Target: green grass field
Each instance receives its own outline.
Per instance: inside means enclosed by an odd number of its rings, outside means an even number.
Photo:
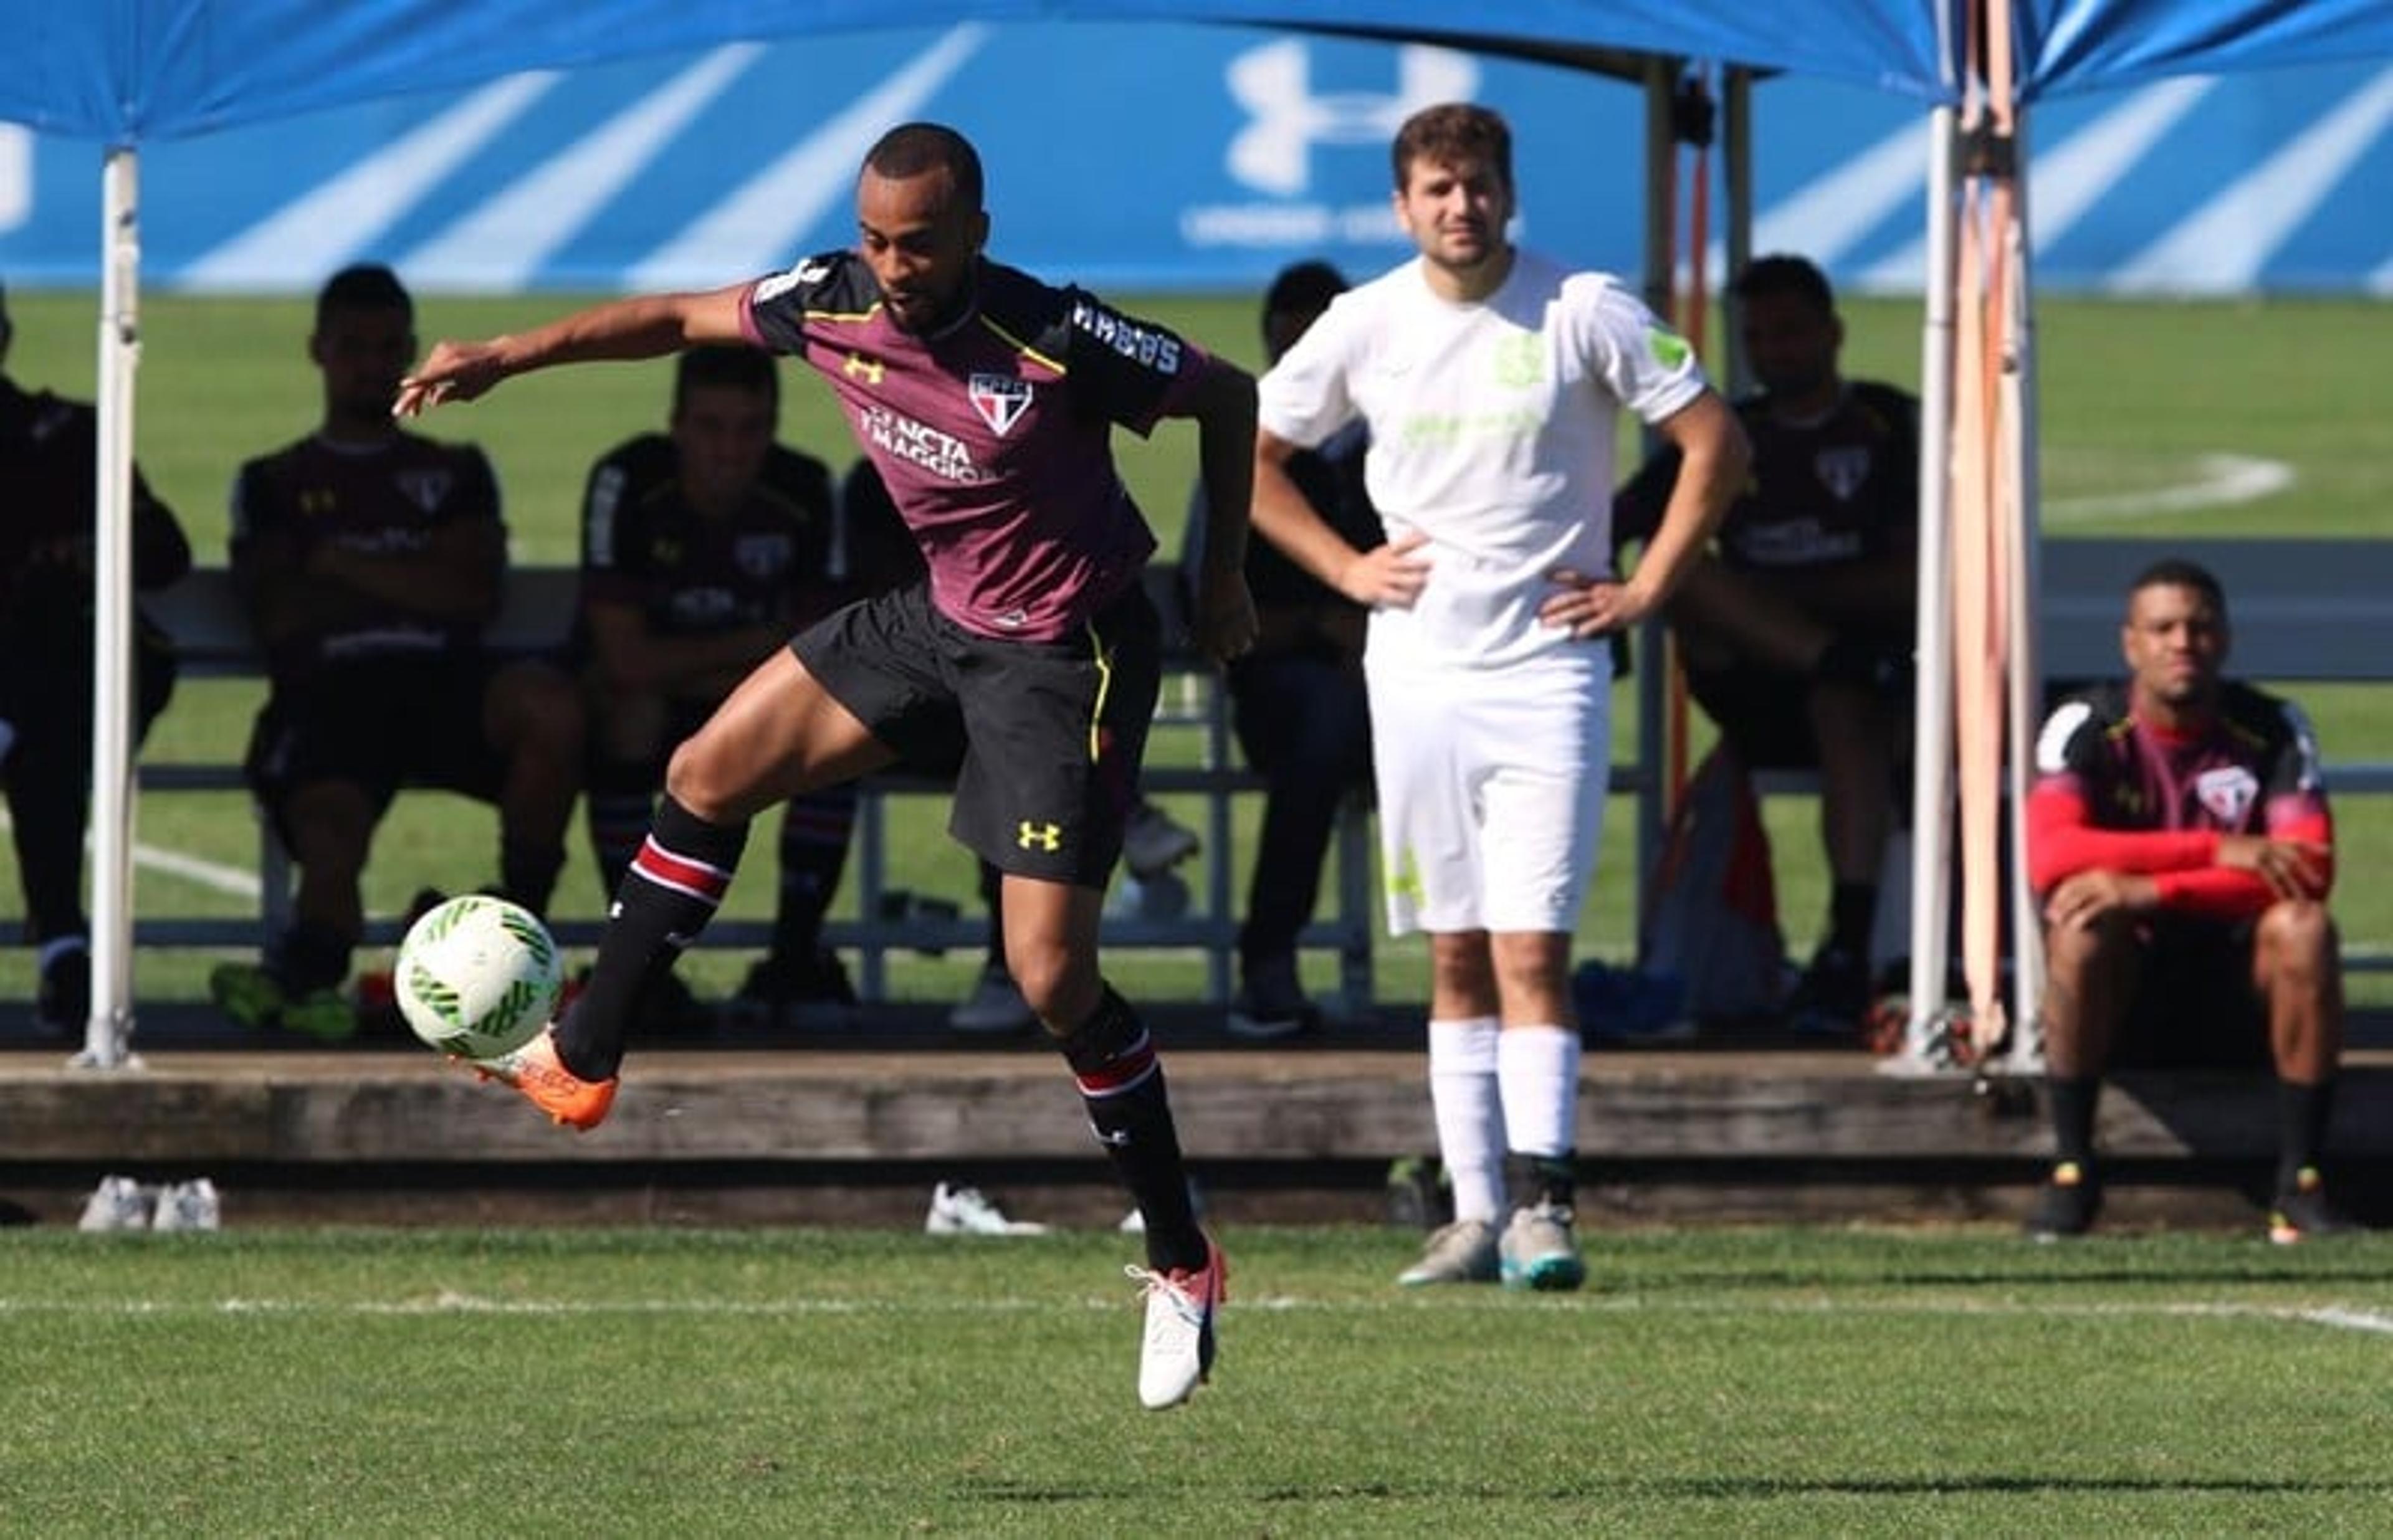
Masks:
[[[2381,307],[2357,301],[2157,306],[2051,300],[2043,307],[2038,334],[2049,533],[2364,535],[2393,522],[2393,422],[2375,405]],[[298,300],[207,300],[163,296],[144,306],[138,454],[147,475],[182,516],[203,563],[224,559],[226,489],[240,461],[307,433],[317,416],[316,377],[304,354],[309,307]],[[487,401],[434,415],[430,432],[484,442],[502,477],[517,559],[541,564],[574,560],[576,502],[588,463],[621,437],[661,423],[670,373],[660,365],[594,366],[513,382]],[[481,809],[432,793],[401,799],[368,875],[369,907],[395,914],[419,885],[470,886],[491,875],[492,821]],[[10,300],[19,329],[9,370],[20,382],[89,394],[95,367],[95,308],[90,295],[17,293]],[[255,829],[241,798],[148,798],[140,812],[143,842],[240,868],[255,862]],[[260,694],[255,685],[202,681],[187,686],[153,734],[150,752],[168,759],[236,758]],[[1810,804],[1779,799],[1766,810],[1779,855],[1781,906],[1792,946],[1806,951],[1824,899]],[[1150,443],[1122,437],[1124,470],[1172,553],[1194,466],[1194,432],[1170,424]],[[1914,303],[1850,303],[1848,372],[1911,383],[1917,379],[1919,310]],[[943,810],[924,801],[898,818],[892,882],[971,900],[970,863],[942,835]],[[1615,803],[1599,881],[1581,927],[1581,951],[1618,958],[1630,952],[1628,804]],[[2393,711],[2381,689],[2338,689],[2306,694],[2331,758],[2393,754]],[[2219,453],[2273,462],[2292,471],[2290,486],[2256,501],[2154,515],[2133,500],[2203,480]],[[1120,298],[1249,365],[1260,352],[1247,300]],[[572,302],[557,295],[470,300],[433,296],[422,305],[423,336],[485,334],[534,322]],[[824,389],[791,376],[784,436],[842,466],[853,454]],[[2375,805],[2344,807],[2345,872],[2362,873],[2393,862],[2393,820]],[[246,901],[144,869],[136,902],[149,912],[247,912]],[[2347,933],[2359,942],[2393,943],[2393,897],[2347,879],[2338,899]],[[1203,975],[1194,960],[1121,955],[1115,971],[1146,993],[1195,993]],[[197,997],[207,959],[160,954],[139,959],[142,998]],[[964,985],[968,962],[901,962],[892,980],[900,998],[943,998]],[[1426,986],[1424,952],[1402,942],[1383,947],[1381,997],[1418,999]],[[576,833],[560,910],[595,913],[599,897]],[[0,998],[24,998],[30,977],[21,951],[0,951]],[[745,959],[701,954],[694,968],[702,985],[727,988]],[[771,884],[752,877],[734,890],[732,913],[761,914]],[[0,853],[0,921],[17,910],[12,855]],[[1625,698],[1615,717],[1626,753],[1634,721]]]
[[[1403,1293],[1386,1281],[1410,1252],[1399,1231],[1230,1231],[1236,1272],[1215,1383],[1184,1410],[1143,1415],[1131,1391],[1139,1318],[1118,1235],[981,1243],[844,1233],[275,1233],[162,1237],[19,1236],[0,1277],[0,1532],[32,1534],[1417,1535],[2383,1533],[2393,1527],[2393,1486],[2378,1442],[2393,1309],[2393,1239],[2275,1250],[2252,1238],[2156,1236],[2039,1249],[1993,1236],[1859,1230],[1602,1236],[1584,1294]]]

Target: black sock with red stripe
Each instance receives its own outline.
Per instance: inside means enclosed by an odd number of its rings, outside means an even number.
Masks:
[[[1161,1067],[1148,1031],[1133,1009],[1108,985],[1095,1012],[1059,1045],[1076,1077],[1092,1126],[1144,1217],[1149,1266],[1162,1272],[1200,1270],[1207,1259],[1207,1245],[1196,1222]]]
[[[556,1050],[567,1069],[584,1079],[600,1080],[616,1074],[644,990],[652,975],[671,967],[677,955],[711,920],[736,870],[748,832],[747,824],[719,825],[701,819],[667,796],[660,800],[653,825],[616,894],[587,985],[556,1029]]]

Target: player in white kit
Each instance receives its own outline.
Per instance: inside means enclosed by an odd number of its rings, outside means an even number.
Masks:
[[[1426,931],[1433,948],[1429,1072],[1442,1155],[1454,1185],[1456,1221],[1437,1233],[1404,1283],[1492,1281],[1537,1289],[1577,1287],[1586,1271],[1572,1235],[1579,1036],[1569,996],[1569,947],[1592,869],[1607,782],[1611,635],[1659,610],[1745,478],[1744,435],[1681,340],[1612,277],[1570,271],[1511,244],[1505,230],[1515,206],[1509,128],[1492,110],[1445,104],[1408,118],[1393,142],[1394,209],[1419,257],[1341,296],[1262,382],[1253,526],[1320,579],[1373,609],[1366,653],[1391,932]],[[1680,447],[1685,464],[1658,529],[1630,578],[1611,573],[1609,522],[1617,414],[1624,406]],[[1389,533],[1386,544],[1358,553],[1314,514],[1284,472],[1284,461],[1360,418],[1369,425],[1366,487]]]

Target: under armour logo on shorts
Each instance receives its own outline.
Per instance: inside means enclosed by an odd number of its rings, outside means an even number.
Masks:
[[[1029,820],[1021,820],[1018,826],[1017,842],[1019,848],[1026,850],[1039,849],[1050,853],[1059,852],[1062,844],[1062,829],[1054,822],[1036,823]]]

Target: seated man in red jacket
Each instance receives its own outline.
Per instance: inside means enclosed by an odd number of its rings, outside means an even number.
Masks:
[[[2343,1030],[2344,1003],[2337,937],[2325,904],[2334,875],[2333,832],[2313,732],[2296,706],[2221,676],[2230,640],[2226,598],[2217,579],[2192,562],[2165,559],[2144,571],[2130,588],[2121,640],[2129,679],[2069,697],[2049,716],[2036,744],[2038,777],[2028,803],[2032,881],[2043,899],[2049,975],[2042,1011],[2058,1161],[2026,1226],[2038,1240],[2077,1235],[2092,1226],[2101,1202],[2092,1139],[2101,1075],[2112,1064],[2177,1066],[2256,1063],[2265,1043],[2279,1083],[2280,1156],[2269,1233],[2281,1244],[2349,1227],[2327,1203],[2319,1173]]]

